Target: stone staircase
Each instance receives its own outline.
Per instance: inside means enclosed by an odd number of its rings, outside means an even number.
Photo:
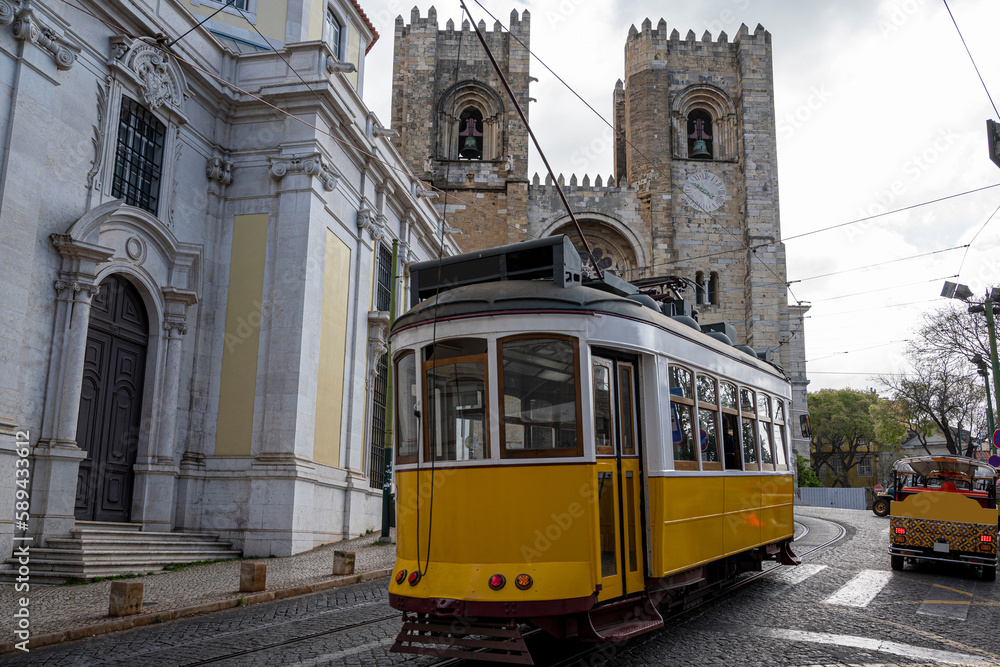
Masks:
[[[69,536],[62,538],[49,538],[45,547],[30,547],[30,582],[34,584],[57,584],[72,580],[85,580],[129,573],[146,573],[164,570],[164,566],[198,561],[239,558],[242,552],[232,548],[232,543],[220,541],[218,534],[207,532],[156,532],[142,531],[140,524],[77,521]],[[0,582],[6,583],[13,582],[19,565],[15,558],[9,558],[0,567]]]

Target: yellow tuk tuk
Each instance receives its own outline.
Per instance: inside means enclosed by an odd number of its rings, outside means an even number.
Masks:
[[[903,570],[905,562],[936,561],[961,563],[980,567],[984,581],[994,581],[996,576],[998,521],[997,496],[997,469],[971,458],[950,455],[913,457],[899,460],[893,466],[894,496],[890,511],[890,561],[893,570]]]

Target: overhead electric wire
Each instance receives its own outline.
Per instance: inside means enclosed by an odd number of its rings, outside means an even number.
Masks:
[[[818,361],[849,354],[875,349],[902,342],[908,342],[909,339],[901,339],[853,350],[840,351],[816,358],[817,359],[807,359],[805,363],[813,363]]]
[[[1000,182],[995,184],[981,187],[955,194],[884,212],[842,223],[783,238],[784,242],[843,227],[856,224],[877,218],[886,216],[924,206],[982,191],[1000,186]]]
[[[790,281],[789,284],[798,283],[809,280],[824,278],[845,273],[879,267],[886,265],[942,253],[964,248],[968,250],[969,244],[952,247],[911,256],[889,260],[869,265],[847,269]]]
[[[966,246],[966,251],[963,256],[958,272],[960,275],[968,254],[968,251],[972,244],[997,213],[1000,209],[1000,204],[991,214]]]
[[[917,285],[949,279],[958,277],[957,274],[945,277],[926,280],[883,288],[850,294],[831,297],[827,297],[823,300],[828,301],[857,296],[862,296],[877,292],[886,291]]]
[[[1000,119],[1000,112],[997,108],[975,61],[953,14],[948,4],[947,0],[943,0],[944,5],[954,25],[962,43],[970,59],[978,77],[988,97],[998,119]]]

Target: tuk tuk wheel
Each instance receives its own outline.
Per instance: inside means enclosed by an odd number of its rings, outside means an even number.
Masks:
[[[904,557],[899,555],[890,555],[890,562],[892,570],[901,571],[904,569]]]
[[[890,502],[883,498],[878,498],[873,502],[872,509],[876,516],[883,517],[889,514]]]
[[[996,566],[982,566],[982,579],[985,581],[991,582],[995,581],[996,577]]]

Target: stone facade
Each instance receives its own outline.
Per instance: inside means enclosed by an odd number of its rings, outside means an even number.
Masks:
[[[624,74],[612,90],[616,135],[611,176],[557,177],[602,266],[634,282],[674,274],[698,285],[686,298],[694,302],[702,324],[726,322],[735,327],[739,341],[780,364],[793,379],[796,405],[806,407],[802,318],[807,307],[788,307],[785,252],[780,233],[771,36],[761,25],[751,32],[744,24],[734,36],[687,33],[684,38],[661,19],[655,27],[648,18],[626,36]],[[395,142],[412,169],[445,193],[438,200],[450,226],[461,230],[464,251],[562,233],[576,234],[550,176],[527,179],[523,157],[527,136],[471,26],[439,28],[433,7],[423,19],[415,7],[407,25],[401,16],[396,20],[392,112],[392,126],[401,130]],[[489,31],[480,25],[522,108],[527,110],[529,75],[525,50],[530,44],[530,15],[511,12],[509,34],[498,23]],[[488,99],[491,108],[479,108],[483,116],[498,118],[502,151],[484,150],[481,159],[459,159],[457,143],[440,140],[461,127],[451,91],[476,88],[459,106],[473,107]],[[692,122],[703,117],[709,128],[709,156],[693,155]],[[686,193],[699,192],[714,183],[715,196],[700,203]]]
[[[337,46],[361,58],[377,34],[355,3],[288,0],[286,13],[262,5],[260,31],[284,36],[275,53],[202,26],[183,2],[83,2],[86,12],[60,2],[0,0],[0,106],[3,110],[0,228],[0,560],[12,553],[16,442],[29,433],[31,512],[27,532],[39,547],[49,538],[66,536],[80,518],[140,522],[145,530],[214,530],[248,554],[285,556],[379,526],[382,465],[372,457],[373,385],[389,316],[376,297],[380,264],[396,239],[403,263],[456,252],[432,205],[360,97],[362,67],[337,59],[323,26],[323,7],[344,24]],[[110,279],[135,297],[99,332],[93,314],[108,304]],[[143,152],[160,169],[130,181],[123,154]],[[115,356],[109,374],[101,370],[105,351],[138,350],[134,356]],[[136,341],[124,341],[119,317],[141,328]],[[129,186],[153,197],[155,204],[129,203]],[[166,51],[154,37],[186,35]],[[149,144],[121,142],[150,128]],[[196,4],[207,15],[222,6],[206,0]]]

